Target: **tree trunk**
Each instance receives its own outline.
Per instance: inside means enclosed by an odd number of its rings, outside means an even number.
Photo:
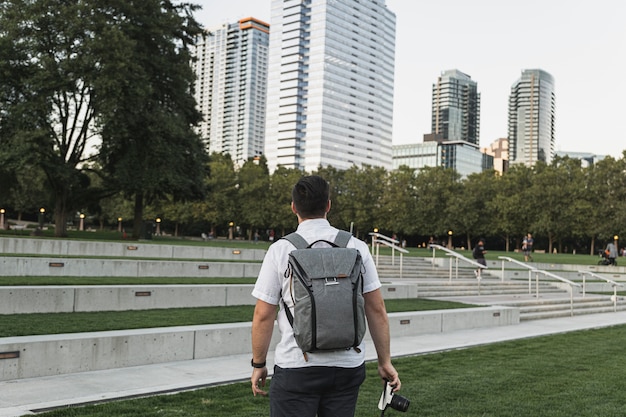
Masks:
[[[68,216],[66,208],[66,197],[62,194],[57,194],[55,200],[55,210],[54,214],[55,224],[55,237],[67,237],[67,220]]]
[[[592,236],[591,240],[590,251],[590,255],[595,255],[595,236]]]
[[[143,192],[138,192],[135,194],[134,211],[133,227],[132,238],[135,239],[139,239],[142,228],[143,218]]]

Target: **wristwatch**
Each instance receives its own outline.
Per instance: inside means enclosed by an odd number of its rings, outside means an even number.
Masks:
[[[252,360],[251,358],[251,366],[254,368],[264,368],[266,365],[266,361],[265,361],[261,363],[255,363],[253,358]]]

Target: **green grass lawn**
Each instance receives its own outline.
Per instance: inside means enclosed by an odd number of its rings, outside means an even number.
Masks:
[[[400,394],[408,398],[411,404],[406,415],[390,409],[384,414],[390,416],[467,417],[515,417],[522,416],[545,417],[616,417],[626,415],[626,404],[624,397],[626,386],[622,365],[626,360],[626,351],[623,346],[626,335],[626,325],[607,328],[505,342],[466,349],[395,359],[394,363],[400,374],[403,385]],[[39,414],[43,417],[122,417],[159,416],[264,417],[269,415],[269,399],[262,397],[252,397],[249,381],[169,395],[165,395],[79,407],[66,408]],[[368,363],[366,381],[362,387],[358,401],[356,417],[380,416],[377,407],[381,386],[374,363]]]
[[[252,321],[254,306],[239,306],[137,310],[92,312],[15,314],[1,315],[0,337],[87,332],[146,328],[243,322]],[[386,300],[386,305],[389,312],[436,310],[445,309],[474,307],[466,304],[443,301],[419,299],[406,299],[402,300]]]

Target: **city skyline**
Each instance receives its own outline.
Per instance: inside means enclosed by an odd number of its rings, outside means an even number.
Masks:
[[[470,3],[458,0],[443,3],[431,2],[427,4],[397,0],[386,0],[386,6],[397,15],[396,60],[393,145],[422,142],[423,135],[431,131],[432,80],[446,70],[457,69],[469,75],[477,83],[481,98],[480,147],[486,147],[499,138],[507,136],[508,99],[512,86],[525,69],[543,69],[554,76],[556,101],[555,151],[587,152],[619,158],[626,147],[622,132],[616,130],[613,121],[621,120],[623,106],[620,98],[626,94],[626,79],[618,75],[624,53],[621,43],[626,37],[626,28],[619,19],[626,14],[626,4],[615,0],[581,1],[544,3],[538,0],[530,0],[520,7],[495,0],[479,0]],[[251,16],[270,23],[270,0],[232,0],[226,4],[212,0],[199,0],[202,9],[196,15],[199,22],[207,27]]]

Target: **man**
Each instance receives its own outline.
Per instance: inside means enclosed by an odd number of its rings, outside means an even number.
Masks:
[[[274,359],[275,366],[270,391],[270,417],[306,417],[353,416],[360,386],[365,379],[364,348],[362,343],[359,348],[325,352],[308,352],[306,359],[296,342],[292,328],[282,308],[277,319],[282,338],[276,348]],[[252,295],[257,298],[252,327],[253,370],[251,380],[253,394],[267,395],[263,388],[268,374],[266,363],[277,307],[282,299],[293,313],[293,302],[290,295],[289,279],[285,278],[289,253],[296,248],[285,239],[281,239],[271,245],[265,257]],[[358,249],[363,260],[365,311],[369,328],[377,353],[379,375],[393,386],[395,391],[400,389],[401,383],[397,372],[391,363],[389,326],[384,301],[380,290],[381,286],[375,266],[366,244],[353,237],[347,245]],[[331,206],[329,195],[329,184],[320,176],[307,176],[300,179],[293,189],[291,207],[298,220],[297,232],[310,244],[320,239],[333,242],[339,230],[330,225],[326,218]]]
[[[485,256],[486,252],[484,245],[484,240],[480,238],[473,251],[473,257],[476,261],[478,263],[486,267],[486,261]],[[474,271],[477,278],[480,279],[481,277],[481,272],[483,268],[479,267]]]
[[[531,254],[533,248],[534,240],[531,233],[528,233],[524,238],[522,244],[522,248],[524,255],[525,262],[532,261],[533,259]]]

